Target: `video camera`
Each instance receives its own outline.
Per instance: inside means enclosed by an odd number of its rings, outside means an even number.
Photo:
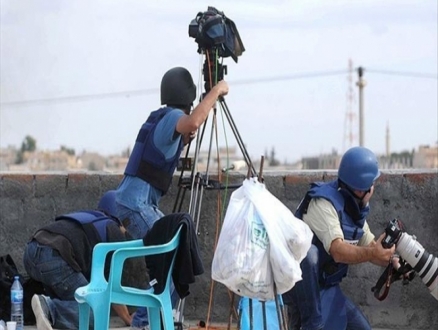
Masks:
[[[390,221],[385,229],[385,236],[382,242],[383,248],[391,248],[395,243],[397,253],[404,259],[411,268],[417,272],[428,289],[434,298],[438,300],[438,258],[427,252],[423,247],[416,239],[415,235],[410,235],[405,232],[402,222],[397,218]]]
[[[219,11],[213,7],[208,7],[207,11],[198,13],[194,19],[190,22],[188,32],[190,37],[194,38],[199,45],[198,52],[200,53],[208,49],[214,49],[218,51],[220,57],[232,57],[235,62],[237,63],[239,57],[245,50],[236,26],[234,22],[225,16],[223,12]]]

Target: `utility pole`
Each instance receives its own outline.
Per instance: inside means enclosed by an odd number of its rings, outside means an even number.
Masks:
[[[363,98],[363,90],[366,84],[366,82],[363,78],[363,76],[364,68],[360,67],[358,69],[358,76],[359,78],[357,83],[356,84],[359,88],[359,145],[363,147],[364,145],[364,129]]]
[[[354,69],[353,67],[353,63],[351,59],[349,59],[348,64],[348,74],[347,78],[348,84],[346,97],[347,95],[347,104],[345,116],[344,130],[343,153],[349,148],[356,144],[355,141],[357,138],[357,129],[356,125],[357,117],[357,113],[353,109],[353,105],[355,102],[355,98],[353,78]]]
[[[389,121],[387,122],[386,133],[386,156],[388,160],[389,160],[391,152],[390,149],[390,134]]]

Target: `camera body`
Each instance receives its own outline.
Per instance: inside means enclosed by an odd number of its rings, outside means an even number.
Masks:
[[[403,232],[403,226],[400,220],[396,218],[390,221],[385,229],[385,233],[386,235],[382,241],[382,244],[385,249],[391,248],[394,244],[397,244]]]
[[[215,47],[222,49],[222,47],[218,47],[225,42],[225,23],[222,14],[210,7],[208,11],[198,13],[196,17],[190,22],[188,32],[190,37],[195,39],[199,46],[199,50],[205,49],[209,49]]]
[[[190,22],[188,30],[189,37],[194,38],[199,47],[198,48],[198,53],[203,53],[207,50],[215,50],[218,54],[219,57],[230,57],[237,63],[239,57],[245,49],[236,26],[234,22],[230,19],[222,12],[211,6],[204,12],[199,12],[194,19]]]

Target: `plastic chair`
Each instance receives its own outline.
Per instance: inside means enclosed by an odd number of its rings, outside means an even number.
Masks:
[[[139,239],[126,242],[106,243],[100,243],[96,245],[93,251],[91,278],[88,285],[78,288],[75,292],[75,298],[79,305],[79,330],[89,330],[90,306],[94,314],[94,330],[109,329],[110,309],[111,303],[121,304],[138,307],[142,306],[148,308],[150,330],[161,330],[161,315],[164,330],[174,330],[174,322],[172,313],[171,294],[170,289],[172,278],[172,273],[180,237],[181,225],[173,238],[166,244],[150,246],[143,246],[143,240]],[[153,287],[146,289],[140,289],[121,285],[122,272],[124,261],[129,258],[163,254],[173,252],[173,256],[166,279],[165,289],[159,294],[155,294]],[[111,261],[110,272],[107,282],[104,276],[104,268],[106,255],[114,250]]]

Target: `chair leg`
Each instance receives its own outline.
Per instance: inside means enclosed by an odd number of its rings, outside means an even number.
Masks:
[[[164,330],[173,330],[174,328],[174,322],[172,313],[172,309],[167,308],[163,308],[162,310],[163,312],[163,316],[162,314],[163,320],[163,325]]]
[[[79,303],[79,330],[88,330],[89,328],[89,324],[90,308],[88,304],[86,303]]]
[[[148,307],[148,313],[150,330],[161,330],[161,312],[160,308],[150,307]]]
[[[94,328],[95,330],[104,329],[109,329],[110,309],[110,305],[109,301],[101,301],[98,305],[94,306],[93,311],[94,324]]]
[[[172,309],[172,305],[170,293],[169,291],[165,291],[161,296],[161,301],[160,299],[161,307],[159,310],[161,311],[161,318],[163,325],[163,329],[166,330],[175,330],[174,323]]]

